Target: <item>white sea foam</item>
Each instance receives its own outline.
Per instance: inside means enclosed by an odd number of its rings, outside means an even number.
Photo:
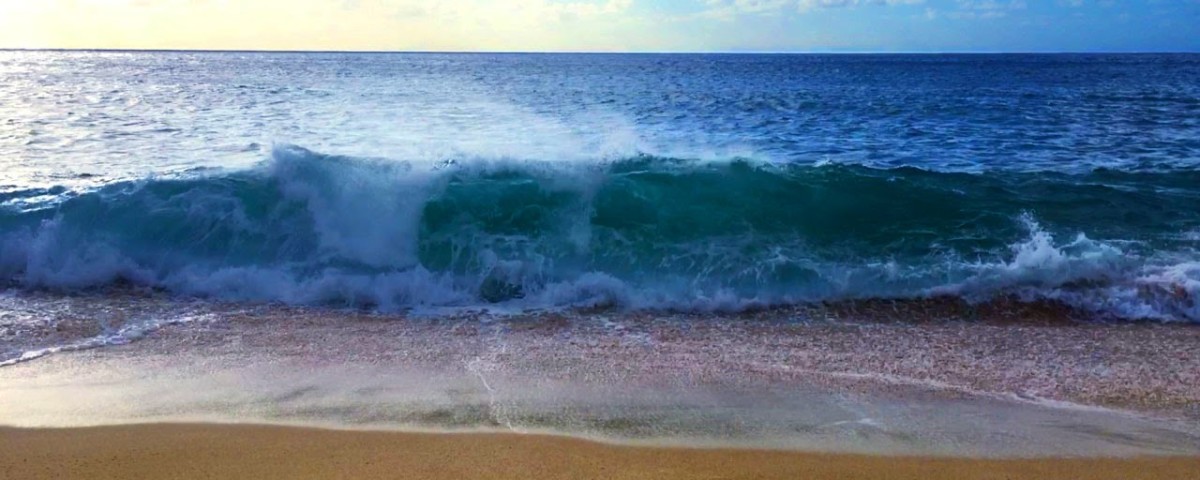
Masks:
[[[27,350],[15,356],[5,359],[0,359],[0,368],[40,358],[57,353],[84,350],[109,346],[122,345],[135,341],[161,328],[172,325],[200,322],[215,318],[211,315],[201,315],[197,316],[183,316],[152,319],[123,326],[119,328],[88,338],[63,344]]]
[[[293,145],[275,147],[272,160],[251,170],[201,172],[192,176],[118,184],[71,199],[54,213],[20,212],[15,218],[25,222],[0,234],[0,274],[29,286],[77,289],[123,280],[194,295],[303,304],[369,305],[388,310],[422,307],[470,307],[501,302],[507,309],[581,306],[726,311],[810,301],[874,298],[916,298],[949,294],[980,302],[1002,295],[1054,300],[1109,316],[1197,321],[1197,269],[1188,256],[1141,256],[1133,242],[1094,240],[1081,231],[1068,241],[1059,241],[1030,214],[1017,218],[1027,233],[1008,250],[970,260],[957,253],[939,259],[889,259],[833,256],[810,248],[799,235],[773,236],[753,229],[718,231],[701,238],[641,238],[637,224],[621,230],[597,224],[600,191],[647,173],[657,175],[627,188],[650,188],[657,182],[694,182],[671,187],[685,194],[705,186],[706,175],[724,175],[729,182],[776,181],[788,172],[766,165],[708,164],[638,156],[618,164],[475,158],[448,165],[322,155]],[[831,172],[849,182],[870,181],[872,172]],[[689,224],[707,221],[706,212],[683,211]],[[650,215],[678,208],[667,198]],[[612,168],[630,168],[629,176],[615,177]],[[628,190],[629,199],[657,193]],[[429,220],[430,205],[440,205]]]

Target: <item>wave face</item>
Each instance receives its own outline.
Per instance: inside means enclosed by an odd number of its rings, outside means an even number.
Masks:
[[[782,165],[735,159],[703,162],[641,155],[607,162],[569,163],[479,159],[424,166],[389,160],[329,156],[292,146],[274,148],[270,161],[254,168],[119,182],[78,193],[63,188],[10,191],[0,196],[0,274],[24,286],[75,289],[123,282],[224,299],[361,306],[388,309],[496,304],[515,307],[590,306],[722,310],[813,301],[955,295],[974,301],[1004,296],[1057,300],[1107,317],[1200,322],[1200,257],[1194,248],[1200,235],[1200,210],[1179,206],[1200,204],[1200,171],[1139,173],[1099,170],[1084,174],[997,172],[977,174],[837,165]]]

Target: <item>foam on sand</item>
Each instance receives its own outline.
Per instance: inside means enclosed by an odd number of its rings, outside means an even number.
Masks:
[[[604,440],[659,445],[766,447],[826,451],[985,456],[1192,454],[1200,451],[1196,383],[1195,329],[1181,326],[922,324],[851,323],[739,317],[683,318],[606,313],[550,314],[498,318],[480,314],[424,319],[274,307],[228,314],[218,320],[167,326],[136,343],[49,356],[0,369],[0,423],[28,427],[71,426],[153,422],[261,422],[361,429],[554,433]]]

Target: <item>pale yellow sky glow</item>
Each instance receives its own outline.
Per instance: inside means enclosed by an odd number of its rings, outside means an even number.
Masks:
[[[0,0],[0,48],[459,51],[927,51],[1199,51],[1200,47],[1200,0],[742,0]]]
[[[434,2],[418,0],[0,0],[0,48],[212,49],[329,50],[544,50],[631,50],[671,46],[644,34],[631,41],[630,31],[645,31],[638,17],[627,14],[633,0],[582,0],[567,2],[548,0],[475,0]]]

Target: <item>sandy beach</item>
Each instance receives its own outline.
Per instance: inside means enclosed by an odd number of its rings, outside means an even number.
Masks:
[[[920,305],[922,322],[873,321],[871,304],[848,313],[773,311],[753,315],[687,318],[587,312],[558,315],[403,318],[329,310],[207,305],[172,317],[193,319],[105,339],[102,345],[86,339],[0,369],[0,478],[295,478],[732,479],[741,478],[822,479],[1192,479],[1200,469],[1193,349],[1199,330],[1188,326],[1089,324],[1063,320],[1059,314],[999,308],[1025,321],[1013,322],[984,311],[975,323],[939,319],[960,316],[955,306]],[[75,306],[132,310],[120,299],[80,298]],[[152,299],[132,299],[130,306],[150,308]]]
[[[1200,480],[1200,20],[1200,1],[874,0],[476,0],[0,1],[0,480],[67,479],[786,480]]]
[[[1036,312],[1013,311],[1027,323],[1015,324],[986,314],[974,322],[897,323],[841,320],[842,316],[861,318],[872,311],[860,304],[854,313],[772,311],[754,315],[680,318],[609,312],[508,316],[473,315],[420,319],[328,310],[201,304],[196,311],[170,312],[163,317],[191,319],[159,327],[119,327],[133,333],[87,338],[61,350],[49,349],[0,369],[0,425],[24,428],[66,428],[137,424],[266,424],[366,430],[546,434],[647,446],[765,449],[916,457],[1021,458],[1033,456],[1101,458],[1198,454],[1199,448],[1195,343],[1200,331],[1187,326],[1032,323]],[[155,299],[77,298],[63,308],[78,315],[94,309],[128,311],[155,306]],[[939,312],[923,310],[913,318],[941,318]],[[54,335],[72,334],[64,320]]]
[[[64,478],[91,479],[305,478],[404,479],[593,479],[969,479],[1190,479],[1200,470],[1200,457],[1146,457],[1122,459],[1048,459],[992,460],[844,455],[736,449],[678,449],[617,446],[561,437],[505,434],[428,434],[327,430],[289,427],[194,424],[161,424],[67,429],[0,429],[0,477],[18,479]]]

